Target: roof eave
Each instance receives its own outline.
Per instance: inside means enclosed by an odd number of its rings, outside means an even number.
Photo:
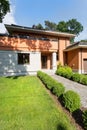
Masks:
[[[77,45],[79,46],[75,46],[64,50],[66,52],[76,49],[83,48],[87,48],[87,46],[85,45]]]
[[[9,33],[15,31],[28,32],[40,34],[42,34],[54,36],[58,36],[71,38],[76,36],[77,35],[66,33],[58,32],[45,30],[41,30],[29,28],[18,27],[10,25],[5,24],[5,26]]]

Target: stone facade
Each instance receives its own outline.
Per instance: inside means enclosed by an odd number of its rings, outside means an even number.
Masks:
[[[28,52],[28,51],[26,52],[22,51],[24,52],[20,51],[0,51],[0,76],[5,75],[3,76],[16,75],[33,74],[36,74],[37,70],[41,69],[41,61],[40,63],[41,59],[41,53],[39,52]],[[18,53],[25,53],[30,54],[29,59],[30,57],[30,62],[31,63],[27,64],[22,65],[18,64]]]

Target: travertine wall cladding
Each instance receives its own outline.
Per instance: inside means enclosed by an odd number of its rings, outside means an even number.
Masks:
[[[22,65],[18,65],[18,53],[21,51],[0,51],[0,75],[4,75],[5,76],[9,75],[13,75],[17,74],[15,75],[20,74],[29,74],[33,73],[32,74],[36,72],[37,70],[41,69],[41,53],[39,52],[30,52],[26,51],[28,52],[22,52],[25,53],[29,53],[30,55],[30,64],[28,65],[29,64]]]

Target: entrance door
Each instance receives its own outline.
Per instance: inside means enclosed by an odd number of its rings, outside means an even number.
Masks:
[[[47,69],[47,56],[43,55],[41,56],[42,68],[43,69]]]

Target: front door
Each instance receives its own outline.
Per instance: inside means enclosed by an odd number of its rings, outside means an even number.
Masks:
[[[47,69],[47,56],[43,55],[41,56],[42,68],[43,69]]]

